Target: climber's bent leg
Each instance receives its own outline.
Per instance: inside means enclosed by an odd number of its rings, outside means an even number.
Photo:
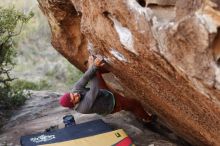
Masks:
[[[98,80],[99,86],[100,89],[104,89],[108,90],[108,88],[102,76],[100,71],[97,71],[96,76]]]
[[[123,110],[129,111],[133,113],[138,119],[143,120],[145,121],[143,122],[151,122],[152,120],[152,115],[146,112],[139,101],[135,99],[129,98],[124,97],[116,93],[114,93],[115,101],[115,107],[112,113],[113,113]]]

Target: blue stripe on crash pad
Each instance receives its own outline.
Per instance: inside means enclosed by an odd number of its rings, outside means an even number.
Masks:
[[[97,120],[88,122],[80,124],[79,124],[61,129],[55,130],[57,131],[39,133],[31,135],[21,137],[20,142],[22,146],[34,146],[38,145],[47,144],[53,143],[66,141],[84,137],[86,137],[90,136],[107,132],[112,131],[112,129],[109,125],[105,123],[101,120]],[[43,137],[42,135],[46,136],[48,141],[44,141],[42,137]],[[32,138],[32,142],[31,140]]]

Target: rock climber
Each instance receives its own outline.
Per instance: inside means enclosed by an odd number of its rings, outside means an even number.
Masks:
[[[99,56],[89,56],[88,63],[88,69],[85,73],[78,81],[74,86],[73,90],[69,93],[65,93],[60,99],[60,104],[64,107],[70,108],[74,108],[77,112],[85,114],[96,113],[101,115],[105,115],[117,112],[123,110],[129,111],[133,113],[137,118],[137,119],[141,120],[146,123],[150,123],[153,119],[153,116],[144,110],[140,102],[139,103],[136,99],[124,97],[116,93],[114,93],[110,92],[106,84],[101,75],[102,71],[101,70],[105,63],[104,63],[103,59]],[[91,81],[90,88],[85,87],[86,86],[90,80],[90,83]]]

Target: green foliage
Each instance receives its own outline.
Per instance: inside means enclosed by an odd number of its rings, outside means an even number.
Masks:
[[[68,64],[67,69],[67,84],[71,87],[72,87],[74,83],[78,81],[79,79],[83,74],[82,72],[74,67],[70,64]]]
[[[22,90],[14,90],[11,86],[9,87],[1,88],[0,103],[1,108],[5,110],[14,109],[19,106],[23,104],[24,103],[26,98],[25,97]]]
[[[51,85],[45,80],[40,80],[37,84],[38,87],[37,90],[50,89],[51,87]]]
[[[20,90],[25,90],[23,89],[30,90],[34,90],[38,88],[37,84],[34,83],[29,81],[23,80],[16,80],[12,83],[12,87],[15,89]]]
[[[50,87],[49,83],[45,80],[41,80],[38,82],[36,82],[36,83],[25,80],[17,80],[13,82],[12,85],[13,88],[20,91],[25,90],[38,90],[49,89]]]
[[[20,105],[24,103],[25,99],[24,95],[22,90],[20,90],[12,88],[11,83],[14,79],[10,77],[10,72],[13,68],[14,64],[15,66],[14,57],[16,56],[15,45],[16,47],[16,42],[14,41],[14,37],[20,34],[23,24],[27,23],[29,19],[33,16],[33,12],[28,15],[24,15],[24,14],[20,12],[15,10],[14,7],[10,8],[4,8],[0,7],[0,107],[4,107],[2,108],[5,109],[15,108]]]
[[[10,98],[11,96],[10,100],[10,104],[9,106],[10,108],[13,107],[18,107],[24,104],[25,100],[26,100],[26,96],[24,95],[23,90],[12,90],[10,93]]]
[[[13,58],[14,58],[16,53],[15,53],[14,49],[15,43],[13,39],[13,37],[14,37],[20,34],[22,28],[24,23],[28,23],[27,22],[33,15],[33,13],[31,13],[27,16],[22,13],[18,11],[17,11],[13,8],[3,9],[5,8],[0,7],[0,66],[6,67],[9,65],[13,65]]]

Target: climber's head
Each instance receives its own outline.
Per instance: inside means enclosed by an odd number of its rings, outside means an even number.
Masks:
[[[64,107],[73,108],[78,102],[79,104],[80,98],[81,97],[79,93],[65,93],[62,97],[61,95],[60,101],[60,105]]]

